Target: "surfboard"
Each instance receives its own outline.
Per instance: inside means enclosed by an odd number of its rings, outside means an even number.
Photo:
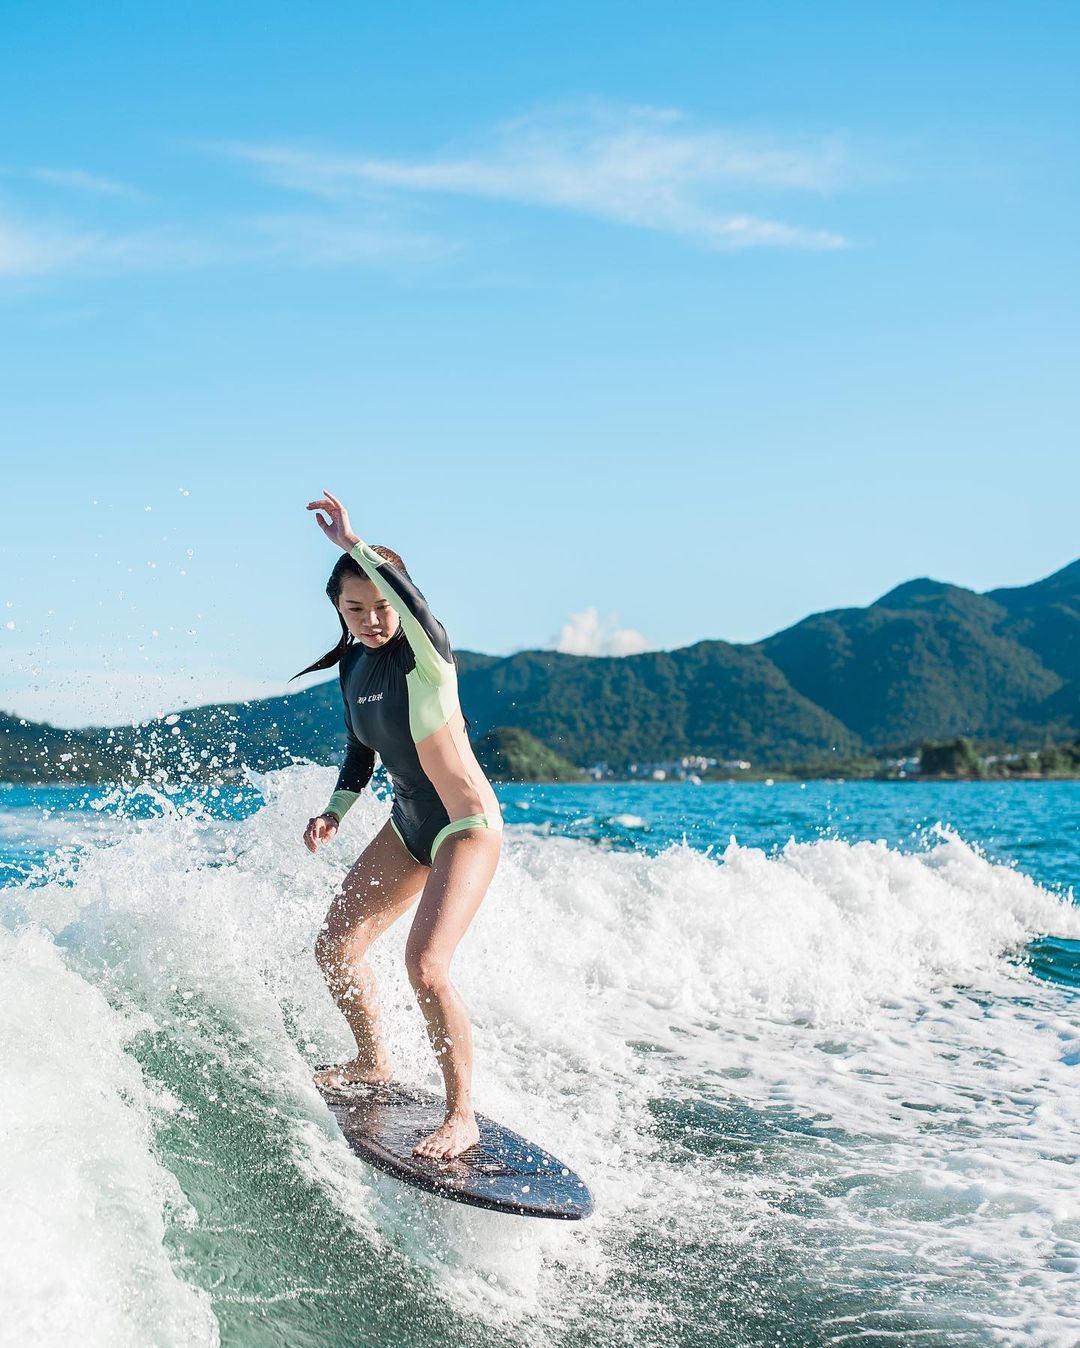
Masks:
[[[530,1217],[576,1220],[589,1216],[593,1210],[593,1198],[583,1180],[550,1152],[482,1114],[476,1114],[481,1140],[456,1158],[440,1160],[412,1154],[412,1147],[444,1121],[445,1097],[418,1086],[394,1083],[355,1083],[337,1087],[317,1086],[353,1152],[367,1162],[405,1182],[445,1198],[479,1207]]]

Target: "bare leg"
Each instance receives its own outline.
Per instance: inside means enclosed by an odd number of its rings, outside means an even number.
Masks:
[[[483,900],[500,856],[502,832],[478,827],[452,834],[442,843],[424,889],[406,944],[406,965],[444,1080],[447,1099],[444,1123],[414,1147],[414,1153],[439,1158],[455,1157],[480,1139],[471,1100],[472,1054],[471,1027],[467,1009],[449,979],[449,966],[456,947]]]
[[[356,1058],[318,1072],[315,1079],[322,1085],[339,1085],[353,1080],[390,1081],[392,1068],[379,1029],[375,977],[364,955],[371,942],[413,904],[429,871],[408,854],[388,821],[365,849],[346,876],[330,908],[315,945],[315,954],[334,1000],[348,1023],[357,1045]]]

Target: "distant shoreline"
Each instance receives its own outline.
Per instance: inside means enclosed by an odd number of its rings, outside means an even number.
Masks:
[[[627,786],[666,788],[677,786],[692,787],[832,784],[837,785],[911,785],[928,784],[995,785],[1066,782],[1080,781],[1080,774],[1022,774],[994,777],[977,777],[942,775],[913,775],[902,777],[797,777],[778,773],[771,776],[704,779],[696,784],[680,779],[652,780],[635,777],[580,781],[550,780],[490,779],[497,786],[518,787],[544,786],[576,789]],[[74,789],[113,789],[121,784],[116,781],[66,781],[55,779],[36,781],[17,781],[0,779],[0,789],[17,787],[36,788],[63,787]],[[209,780],[186,784],[209,788],[215,785],[237,786],[246,784],[238,778],[216,784]],[[155,789],[160,790],[162,783],[154,783]]]

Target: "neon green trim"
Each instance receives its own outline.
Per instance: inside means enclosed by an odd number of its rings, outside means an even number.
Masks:
[[[379,570],[386,560],[361,540],[349,550],[349,555],[353,557],[398,614],[407,638],[416,658],[416,669],[425,683],[436,686],[446,683],[456,683],[456,669],[453,663],[445,660],[434,646],[423,627]],[[438,724],[445,724],[445,719]]]
[[[497,831],[503,831],[503,821],[500,815],[475,814],[452,821],[441,829],[432,843],[431,854],[433,863],[437,852],[442,842],[453,833],[473,827],[484,827]]]
[[[393,830],[399,839],[402,845],[409,856],[420,865],[425,865],[426,863],[421,862],[412,852],[408,846],[400,830],[391,815],[389,821]]]
[[[330,813],[335,815],[340,821],[359,796],[358,792],[342,789],[333,793],[327,806],[323,813]]]
[[[442,682],[434,686],[425,681],[418,666],[406,675],[410,732],[414,741],[418,743],[448,723],[451,717],[458,707],[456,680]]]

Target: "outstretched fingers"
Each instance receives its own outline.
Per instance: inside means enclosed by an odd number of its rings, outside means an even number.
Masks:
[[[323,497],[308,503],[306,508],[310,511],[323,511],[329,518],[329,522],[325,521],[320,514],[316,513],[316,518],[324,532],[332,541],[345,548],[349,534],[349,520],[347,511],[341,501],[331,493],[324,490]]]

